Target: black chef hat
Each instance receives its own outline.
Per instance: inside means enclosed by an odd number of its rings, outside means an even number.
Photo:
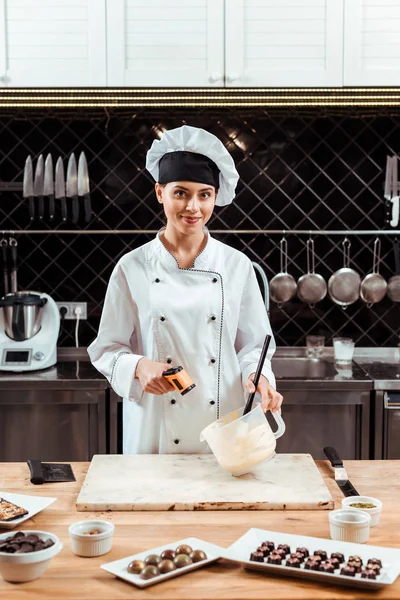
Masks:
[[[214,161],[202,154],[186,151],[166,152],[159,161],[159,174],[158,181],[161,185],[176,181],[190,181],[214,186],[218,191],[219,185],[219,177],[220,171]]]

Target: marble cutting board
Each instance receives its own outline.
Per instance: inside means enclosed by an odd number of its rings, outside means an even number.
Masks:
[[[259,510],[282,509],[333,509],[333,500],[310,454],[279,454],[269,461],[255,468],[253,472],[239,477],[234,477],[219,466],[213,455],[173,455],[98,455],[94,456],[76,502],[77,511],[130,510],[134,511],[149,510]]]

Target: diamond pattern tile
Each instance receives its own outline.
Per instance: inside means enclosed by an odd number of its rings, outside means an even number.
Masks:
[[[210,228],[221,230],[256,230],[252,234],[226,233],[214,234],[221,240],[239,249],[264,267],[269,279],[280,270],[279,235],[266,236],[256,232],[262,229],[384,229],[383,183],[386,154],[400,152],[400,120],[398,111],[324,108],[245,109],[170,109],[145,108],[133,110],[2,110],[0,114],[0,182],[21,182],[23,165],[29,153],[35,160],[40,153],[53,153],[53,160],[62,155],[66,163],[69,153],[84,150],[88,159],[91,182],[93,217],[89,224],[62,223],[58,211],[54,225],[47,220],[30,224],[27,207],[20,192],[0,192],[0,230],[42,229],[41,235],[19,235],[19,289],[35,289],[49,292],[57,300],[80,300],[88,302],[88,318],[80,327],[80,344],[89,344],[96,334],[108,279],[117,260],[125,253],[152,238],[153,234],[112,234],[115,229],[159,229],[164,223],[163,213],[155,198],[152,178],[144,169],[145,155],[153,140],[165,130],[185,123],[206,128],[220,138],[232,154],[241,177],[235,202],[231,207],[216,208]],[[278,345],[304,345],[306,334],[324,334],[328,343],[337,334],[352,336],[361,346],[392,346],[400,342],[400,307],[387,298],[371,308],[359,301],[344,310],[327,298],[312,308],[296,299],[280,307],[271,302],[270,315]],[[316,270],[327,279],[342,265],[342,236],[315,236]],[[352,237],[351,264],[363,276],[372,269],[373,237]],[[296,279],[306,271],[306,236],[290,235],[288,239],[289,271]],[[383,235],[381,272],[387,279],[394,273],[392,238]],[[67,322],[59,340],[62,345],[74,345],[74,322]],[[76,235],[48,234],[52,228],[76,230]],[[108,236],[86,233],[96,229],[110,230]]]

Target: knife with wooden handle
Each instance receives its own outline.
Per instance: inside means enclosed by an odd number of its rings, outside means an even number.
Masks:
[[[33,173],[33,169],[31,156],[29,155],[26,160],[24,168],[23,179],[23,198],[28,200],[29,212],[29,216],[31,221],[33,221],[35,217],[34,196]]]
[[[358,496],[359,494],[349,480],[347,473],[344,467],[343,462],[340,458],[335,448],[331,447],[324,447],[323,450],[325,454],[329,460],[331,464],[334,469],[335,475],[335,480],[345,497],[352,496]]]
[[[62,221],[67,221],[67,209],[66,198],[65,181],[65,177],[63,161],[61,157],[59,157],[56,164],[55,175],[55,198],[60,201]]]
[[[84,202],[84,210],[85,222],[89,223],[91,219],[91,207],[90,190],[88,168],[86,157],[83,151],[82,151],[79,157],[78,166],[78,195],[83,198]]]
[[[72,219],[73,223],[77,224],[79,219],[79,212],[78,191],[77,172],[77,168],[76,159],[74,153],[72,153],[69,159],[67,169],[66,194],[68,198],[71,198],[72,202]]]
[[[53,220],[55,215],[55,201],[54,190],[53,167],[53,163],[51,154],[48,154],[46,158],[45,164],[44,177],[44,196],[48,197],[49,207],[49,216],[50,220]]]
[[[44,161],[42,153],[38,159],[35,172],[34,185],[34,196],[38,198],[38,211],[39,219],[43,221],[44,213]]]

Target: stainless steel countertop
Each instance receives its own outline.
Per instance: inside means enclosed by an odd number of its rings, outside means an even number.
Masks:
[[[87,352],[85,348],[58,348],[58,361],[56,365],[47,369],[37,371],[25,372],[16,372],[0,371],[0,390],[10,390],[14,391],[38,389],[49,390],[95,390],[107,389],[109,386],[108,382],[93,366],[90,362]]]
[[[307,359],[305,347],[278,347],[272,361],[273,368],[277,379],[277,386],[281,391],[298,389],[300,385],[304,389],[339,390],[343,389],[382,390],[400,389],[400,348],[356,348],[353,362],[349,368],[339,367],[334,360],[333,347],[326,347],[320,360]],[[53,367],[45,370],[22,373],[0,372],[0,390],[43,389],[105,389],[109,387],[107,380],[91,365],[85,348],[58,348],[58,363]]]

